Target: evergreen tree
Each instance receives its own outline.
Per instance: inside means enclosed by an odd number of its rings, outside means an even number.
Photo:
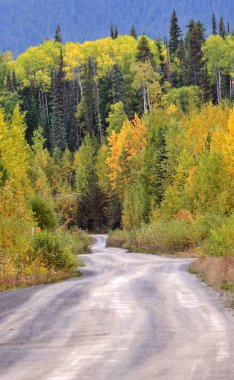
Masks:
[[[222,16],[221,16],[219,24],[219,35],[223,38],[225,38],[227,34],[224,23],[223,18]]]
[[[116,39],[118,37],[119,33],[117,26],[115,24],[114,31],[114,39]]]
[[[217,35],[217,26],[215,14],[213,12],[212,19],[212,33],[213,35]]]
[[[60,57],[59,70],[52,70],[51,89],[51,121],[50,142],[50,147],[52,152],[56,146],[62,151],[64,151],[66,147],[66,132],[64,124],[64,115],[65,117],[64,108],[64,94],[65,76],[63,58],[62,49],[60,52]]]
[[[160,63],[159,66],[159,68],[157,68],[157,73],[158,71],[161,77],[161,82],[163,83],[164,80],[167,80],[167,74],[166,63],[165,58],[163,54],[163,45],[161,40],[159,39],[158,38],[155,42],[156,45],[158,50]]]
[[[174,55],[178,49],[182,34],[181,28],[180,27],[178,23],[178,19],[175,10],[174,9],[171,16],[170,27],[170,37],[169,44],[170,54]]]
[[[111,23],[110,30],[110,35],[112,39],[116,39],[117,38],[119,34],[118,29],[116,25],[114,27],[113,23]]]
[[[59,24],[56,28],[54,40],[57,42],[62,43],[62,41],[61,28]]]
[[[114,38],[114,26],[112,22],[111,21],[110,30],[110,36],[113,40]]]
[[[68,91],[69,95],[68,100],[68,107],[69,115],[67,132],[68,132],[67,138],[68,140],[68,145],[69,149],[73,152],[77,150],[80,146],[82,138],[81,127],[80,129],[80,124],[75,115],[76,113],[78,103],[80,102],[81,96],[79,83],[77,78],[76,78],[70,82]]]
[[[139,62],[143,63],[150,62],[153,66],[154,64],[154,56],[150,49],[149,43],[147,37],[143,35],[140,39],[137,46],[136,60]]]
[[[17,84],[17,80],[15,70],[13,70],[12,77],[12,83],[14,91],[17,91],[18,85]]]
[[[179,60],[180,69],[176,76],[176,78],[172,78],[172,82],[175,87],[177,87],[184,86],[184,85],[186,81],[186,53],[185,44],[183,40],[184,39],[181,39],[177,52],[177,56]]]
[[[6,84],[6,90],[9,92],[13,92],[14,90],[12,81],[11,74],[10,70],[7,71]]]
[[[137,39],[137,31],[135,25],[133,25],[130,30],[129,35],[136,39]]]
[[[123,101],[124,97],[124,81],[123,74],[121,68],[118,64],[115,64],[112,69],[111,74],[111,78],[112,102],[113,104],[119,102],[119,101]]]
[[[102,196],[97,184],[97,177],[95,165],[96,163],[96,148],[97,142],[87,134],[79,150],[75,155],[74,166],[76,174],[75,177],[76,181],[77,203],[77,222],[80,227],[85,229],[94,230],[103,226],[105,221],[104,218]]]
[[[100,110],[100,94],[99,83],[96,77],[96,63],[90,56],[87,63],[84,68],[83,81],[82,80],[83,95],[80,102],[78,109],[78,118],[80,118],[83,130],[88,132],[92,135],[98,136],[101,141],[103,133],[102,127],[103,129]]]
[[[25,113],[25,119],[27,127],[26,132],[26,138],[27,140],[31,145],[34,132],[39,126],[40,122],[40,115],[38,103],[38,90],[32,84],[32,86],[24,88],[21,92],[21,99],[22,103],[21,107],[22,109]],[[46,138],[47,144],[48,144],[49,139],[49,135],[48,130],[43,129],[43,131]]]
[[[197,85],[202,88],[204,93],[207,99],[209,92],[209,84],[208,75],[205,63],[203,59],[202,47],[205,40],[204,34],[205,30],[203,25],[200,21],[196,22],[192,19],[187,26],[188,30],[185,40],[186,54],[186,85]]]

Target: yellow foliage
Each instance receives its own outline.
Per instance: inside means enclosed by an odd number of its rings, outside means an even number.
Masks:
[[[123,127],[119,135],[114,132],[112,134],[108,139],[109,147],[109,155],[107,158],[107,164],[110,169],[110,173],[109,176],[113,190],[119,191],[121,197],[123,197],[125,189],[128,185],[129,177],[130,170],[138,170],[140,166],[140,159],[142,151],[145,146],[147,142],[147,130],[145,125],[143,121],[136,115],[132,121],[128,121],[124,122]]]
[[[12,120],[9,126],[4,120],[4,113],[0,109],[0,142],[1,162],[7,173],[7,175],[11,180],[11,182],[16,184],[16,186],[20,188],[24,188],[25,194],[30,194],[31,192],[30,184],[28,176],[29,164],[30,166],[29,157],[29,148],[26,142],[25,137],[25,131],[26,127],[23,118],[20,114],[19,106],[17,106],[13,114]]]
[[[177,111],[177,107],[173,104],[171,104],[166,110],[167,113],[170,114],[175,113]]]

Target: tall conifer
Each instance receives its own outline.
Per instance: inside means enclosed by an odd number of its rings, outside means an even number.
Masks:
[[[178,23],[178,19],[175,10],[174,9],[171,16],[170,27],[170,35],[169,46],[170,52],[172,55],[176,53],[177,49],[178,49],[182,34],[181,28],[180,27]]]
[[[152,65],[153,63],[154,57],[152,52],[150,49],[149,43],[148,40],[144,34],[140,39],[138,43],[136,56],[136,60],[139,62],[143,63],[147,62],[151,62]]]
[[[213,35],[217,35],[217,26],[215,14],[213,12],[212,19],[212,33]]]

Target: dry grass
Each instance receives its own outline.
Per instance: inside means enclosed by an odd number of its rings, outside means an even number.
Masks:
[[[225,257],[208,257],[200,258],[193,263],[191,267],[191,271],[197,274],[209,285],[214,288],[218,290],[223,290],[234,291],[234,256],[227,256]]]
[[[123,230],[116,230],[109,232],[109,233],[107,241],[107,246],[111,247],[124,248],[128,248],[127,245],[128,247],[130,236],[130,232]]]
[[[56,272],[52,271],[48,271],[44,273],[37,273],[29,275],[19,274],[15,276],[9,275],[11,274],[5,275],[0,275],[0,291],[2,291],[22,287],[33,286],[41,284],[47,284],[57,282],[68,279],[74,277],[78,277],[81,273],[77,271],[69,271],[61,270]]]

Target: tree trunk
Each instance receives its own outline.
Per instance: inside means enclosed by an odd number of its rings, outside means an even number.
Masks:
[[[103,135],[102,125],[101,120],[100,109],[99,105],[100,101],[99,92],[98,82],[96,79],[96,102],[97,102],[96,106],[97,110],[98,124],[99,129],[100,141],[102,141]]]
[[[231,74],[230,76],[229,87],[229,92],[230,100],[232,100],[234,92],[234,78]]]
[[[222,99],[222,82],[221,69],[222,68],[218,67],[217,72],[217,100],[219,105]]]
[[[152,109],[152,105],[150,97],[149,86],[147,89],[147,97],[148,107],[151,114]]]
[[[143,102],[144,112],[148,111],[147,110],[147,106],[146,93],[146,89],[147,88],[143,87]]]

